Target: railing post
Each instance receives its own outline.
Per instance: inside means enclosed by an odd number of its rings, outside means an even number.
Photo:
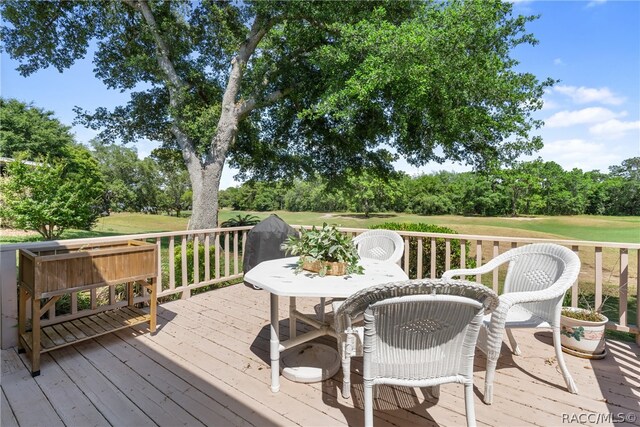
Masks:
[[[423,277],[423,238],[419,237],[421,238],[417,238],[417,266],[416,279],[422,279]]]
[[[431,270],[430,274],[432,279],[436,279],[436,274],[437,252],[437,243],[436,238],[432,237],[430,242],[431,246],[430,263],[431,261]]]
[[[637,258],[636,267],[636,327],[640,328],[640,249],[636,249]],[[636,333],[636,344],[640,346],[640,333]]]
[[[477,240],[476,243],[476,268],[482,266],[483,249],[482,248],[482,240]],[[481,283],[481,275],[477,274],[475,278],[476,282]]]
[[[498,273],[499,275],[499,269],[497,268],[493,270],[492,281],[492,287],[494,291],[494,292],[498,293],[499,289],[499,278]],[[493,244],[493,258],[496,258],[499,254],[499,241],[494,241]]]
[[[595,298],[594,305],[596,310],[600,311],[602,308],[603,282],[603,247],[596,247],[595,250]]]
[[[628,288],[628,250],[625,248],[621,248],[619,256],[620,256],[620,265],[619,288],[619,321],[618,323],[622,326],[627,326],[627,316]]]
[[[17,297],[17,287],[16,250],[8,250],[0,253],[0,306],[1,324],[0,328],[1,332],[1,349],[7,349],[17,345],[17,339],[18,335],[17,322],[18,315],[17,310],[18,306]]]
[[[571,299],[571,306],[574,307],[578,307],[579,285],[579,276],[574,282],[572,286]],[[572,246],[572,250],[579,258],[579,246],[575,245]]]

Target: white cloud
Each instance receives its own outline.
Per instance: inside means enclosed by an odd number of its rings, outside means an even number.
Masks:
[[[597,136],[604,136],[610,139],[618,139],[624,137],[627,132],[640,129],[640,121],[630,121],[626,122],[615,119],[612,119],[605,122],[594,125],[589,128],[590,133]]]
[[[608,109],[597,107],[591,107],[579,110],[573,111],[564,110],[554,114],[552,116],[545,120],[545,126],[551,128],[567,127],[579,124],[600,123],[619,117],[626,116],[627,112],[616,113]]]
[[[559,85],[553,88],[555,92],[568,96],[577,104],[596,103],[596,102],[608,105],[621,105],[625,100],[625,98],[614,95],[608,87],[596,88],[580,87],[561,85]]]
[[[561,66],[559,65],[563,65],[565,64],[561,58],[555,58],[553,61],[554,65]]]
[[[609,166],[613,164],[619,164],[625,157],[617,153],[616,147],[608,146],[604,144],[590,142],[580,139],[566,139],[549,142],[545,142],[544,146],[537,154],[546,161],[553,161],[559,164],[566,170],[570,170],[574,168],[579,168],[585,171],[596,170],[607,171]]]
[[[556,109],[560,107],[560,106],[561,105],[556,102],[547,98],[543,98],[543,105],[542,109],[543,111],[548,110],[546,111]]]
[[[589,2],[586,7],[589,7],[587,8],[598,6],[603,4],[606,3],[607,0],[593,0]]]

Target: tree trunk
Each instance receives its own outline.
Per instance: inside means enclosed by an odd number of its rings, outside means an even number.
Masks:
[[[192,198],[192,214],[189,222],[188,229],[191,230],[214,228],[218,226],[218,192],[222,171],[222,167],[216,164],[210,164],[196,169],[193,173],[190,171],[193,195]]]

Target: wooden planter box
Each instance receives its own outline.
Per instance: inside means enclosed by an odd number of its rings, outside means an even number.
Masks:
[[[45,352],[144,322],[149,322],[149,330],[154,333],[156,326],[156,309],[157,299],[156,284],[158,272],[157,245],[139,241],[125,241],[113,243],[103,243],[87,245],[69,245],[32,251],[23,249],[19,251],[19,350],[30,352],[33,377],[39,374],[40,354]],[[127,283],[127,306],[50,326],[40,327],[40,319],[63,294],[112,285]],[[150,314],[133,306],[133,283],[139,283],[150,291]],[[31,331],[27,331],[27,302],[31,299]],[[47,300],[42,306],[41,299]]]

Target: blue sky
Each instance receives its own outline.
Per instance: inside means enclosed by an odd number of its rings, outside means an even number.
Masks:
[[[609,166],[619,164],[625,159],[640,155],[640,1],[537,1],[519,0],[514,2],[515,13],[541,15],[540,19],[529,24],[528,28],[539,40],[539,45],[519,47],[513,54],[520,61],[519,70],[532,72],[542,80],[549,77],[560,81],[545,94],[545,107],[535,115],[545,121],[545,126],[537,132],[543,137],[545,147],[533,156],[522,160],[539,157],[546,161],[555,161],[566,169],[579,168],[586,171],[596,169],[606,172]],[[3,51],[0,64],[0,94],[7,98],[16,98],[54,112],[56,117],[65,124],[71,125],[75,116],[72,110],[76,105],[90,111],[101,106],[109,108],[127,102],[128,95],[106,88],[93,74],[92,55],[60,74],[53,68],[40,71],[26,78],[20,76],[15,70],[17,65]],[[464,166],[452,164],[430,164],[421,168],[410,167],[402,160],[395,166],[412,174],[440,170],[468,170]],[[85,143],[95,136],[96,132],[76,125],[73,129],[78,141]],[[141,142],[137,145],[139,156],[146,156],[156,145],[150,142]],[[226,167],[221,188],[234,185],[233,171]]]

